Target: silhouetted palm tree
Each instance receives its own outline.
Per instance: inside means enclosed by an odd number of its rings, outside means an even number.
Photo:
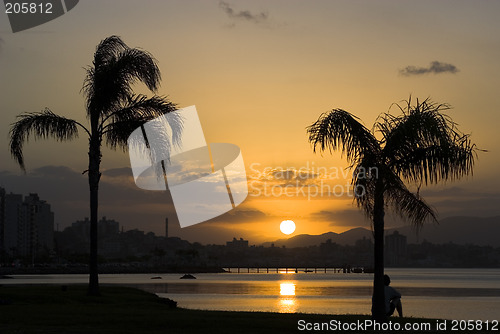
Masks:
[[[384,215],[387,207],[400,214],[418,228],[427,220],[436,221],[435,211],[418,195],[421,184],[436,183],[443,180],[453,180],[472,173],[477,149],[471,142],[468,135],[460,132],[454,122],[442,112],[449,109],[448,105],[434,103],[428,99],[411,106],[411,96],[404,106],[396,105],[402,113],[399,117],[387,113],[380,115],[371,131],[362,124],[357,117],[341,109],[334,109],[330,112],[322,114],[317,121],[307,128],[310,142],[315,152],[318,148],[321,152],[339,150],[344,154],[354,171],[352,181],[355,202],[371,220],[374,236],[374,263],[375,267],[372,306],[372,316],[379,321],[385,321],[384,286],[383,282],[384,268]],[[403,181],[413,183],[417,186],[415,194],[407,188]],[[380,133],[380,140],[375,136]]]
[[[10,152],[24,171],[23,144],[31,135],[37,138],[52,137],[59,141],[72,140],[78,136],[78,128],[82,129],[89,137],[89,152],[88,178],[90,191],[90,228],[89,295],[99,295],[97,256],[98,191],[100,178],[101,148],[103,142],[112,149],[121,148],[126,151],[128,137],[134,130],[150,120],[175,110],[175,105],[164,97],[154,96],[150,98],[143,95],[134,95],[131,85],[138,81],[144,83],[151,92],[156,92],[160,84],[160,72],[155,59],[148,52],[134,48],[129,48],[118,36],[112,36],[102,40],[97,47],[92,65],[87,68],[83,88],[86,105],[86,112],[89,128],[78,122],[55,114],[47,108],[41,112],[21,114],[12,126],[10,132]],[[178,118],[170,118],[171,122],[182,121]]]

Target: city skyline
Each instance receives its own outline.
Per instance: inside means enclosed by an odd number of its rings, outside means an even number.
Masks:
[[[3,262],[4,256],[21,257],[30,258],[34,263],[34,259],[40,255],[47,256],[53,252],[54,248],[54,214],[51,210],[50,204],[43,200],[35,192],[25,196],[21,194],[15,194],[0,187],[0,250]]]
[[[82,217],[73,221],[67,226],[61,228],[53,223],[56,213],[52,212],[50,203],[39,197],[37,193],[23,194],[16,194],[0,187],[0,239],[7,248],[17,242],[19,231],[24,231],[28,227],[30,221],[36,225],[32,234],[37,239],[39,234],[41,242],[34,241],[41,247],[53,251],[53,234],[70,230],[75,231],[81,240],[78,247],[71,238],[63,243],[69,243],[79,252],[85,252],[90,236],[90,222],[89,217]],[[385,229],[386,236],[400,233],[408,238],[408,243],[418,244],[423,243],[469,245],[496,247],[500,246],[500,241],[495,237],[499,232],[495,224],[500,216],[483,218],[477,217],[464,216],[460,217],[449,217],[441,220],[438,225],[431,226],[416,233],[414,228],[410,225],[404,225]],[[328,232],[320,234],[294,234],[289,237],[283,234],[279,239],[259,240],[245,240],[246,244],[250,242],[255,246],[262,246],[267,247],[272,244],[278,247],[306,247],[319,244],[329,239],[342,244],[352,244],[357,240],[367,238],[372,240],[373,235],[369,227],[354,227],[340,233]],[[169,232],[174,227],[175,232],[178,228],[171,225],[166,217],[162,232],[154,232],[135,227],[126,230],[122,224],[111,217],[100,216],[98,223],[98,236],[105,238],[121,233],[136,232],[145,235],[153,234],[157,237],[173,237]],[[223,235],[202,245],[221,245],[231,243],[230,235]],[[100,250],[103,254],[116,247],[116,240],[111,240],[110,244],[106,241],[101,243]],[[31,245],[25,243],[22,250],[17,254],[29,254]],[[30,211],[40,215],[38,219],[25,214]],[[232,241],[244,240],[239,235],[232,235]],[[201,243],[197,240],[185,240],[192,243]],[[35,211],[28,208],[37,206]],[[9,255],[14,255],[12,251],[8,251]],[[173,238],[180,238],[176,234]],[[472,226],[477,228],[471,231]]]

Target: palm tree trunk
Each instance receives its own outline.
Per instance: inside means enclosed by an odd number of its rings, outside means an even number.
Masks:
[[[384,283],[383,279],[384,273],[384,217],[385,213],[384,206],[384,196],[383,183],[379,178],[376,185],[374,203],[374,213],[373,217],[374,235],[374,277],[372,303],[372,318],[377,321],[384,322],[387,320],[385,309],[385,302]]]
[[[101,158],[100,147],[100,142],[94,138],[91,137],[89,151],[89,171],[88,169],[89,177],[90,199],[90,248],[89,271],[89,278],[88,295],[97,296],[101,293],[99,292],[98,269],[98,194],[100,174],[100,162]]]

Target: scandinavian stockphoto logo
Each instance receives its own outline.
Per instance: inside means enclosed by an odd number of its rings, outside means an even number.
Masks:
[[[241,152],[238,146],[227,143],[214,143],[207,145],[195,106],[190,106],[167,114],[150,121],[133,131],[128,140],[129,151],[132,171],[135,182],[139,188],[147,190],[169,190],[173,200],[177,216],[181,227],[187,227],[211,219],[231,210],[243,202],[248,194],[248,188],[245,168]]]
[[[4,0],[5,10],[10,22],[11,28],[14,33],[35,27],[48,22],[63,15],[71,10],[78,4],[79,0],[47,0],[43,1],[37,0],[12,1],[8,0]]]

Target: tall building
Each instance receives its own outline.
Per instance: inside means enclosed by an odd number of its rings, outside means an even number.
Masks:
[[[168,218],[166,218],[165,221],[165,238],[168,238],[169,237],[168,230]]]
[[[103,236],[116,235],[119,233],[119,223],[116,221],[112,219],[111,220],[106,218],[106,216],[103,216],[101,220],[98,223],[98,233]]]
[[[119,224],[117,221],[108,219],[104,215],[101,220],[98,221],[98,235],[100,238],[117,235],[119,232]],[[72,223],[72,228],[80,240],[87,242],[90,240],[90,221],[88,217],[85,217],[84,220],[78,221]]]
[[[226,242],[226,246],[228,249],[237,250],[247,249],[248,247],[248,240],[243,240],[245,239],[241,238],[238,240],[235,238],[232,239],[234,240]]]
[[[406,236],[399,234],[399,231],[395,231],[390,235],[385,236],[385,248],[386,252],[385,257],[385,261],[387,265],[392,265],[396,266],[401,265],[406,258],[407,252],[407,240]]]
[[[24,205],[26,206],[28,227],[29,234],[28,241],[28,249],[31,248],[29,253],[36,252],[40,249],[45,248],[48,250],[52,250],[54,246],[54,215],[49,204],[41,200],[37,194],[31,194],[24,198]]]
[[[4,250],[3,246],[4,238],[4,215],[5,197],[6,193],[4,189],[0,187],[0,251]],[[3,257],[3,252],[2,255]]]
[[[0,249],[4,255],[34,258],[43,252],[48,253],[53,249],[54,243],[54,215],[49,204],[39,198],[38,194],[31,194],[23,199],[22,195],[13,193],[7,194],[5,190],[0,187]]]

